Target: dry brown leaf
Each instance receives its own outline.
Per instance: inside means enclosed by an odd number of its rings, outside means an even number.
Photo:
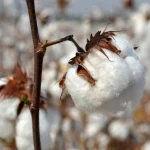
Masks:
[[[105,53],[102,48],[105,48],[117,54],[117,55],[120,54],[121,51],[119,50],[118,49],[112,42],[112,38],[115,36],[115,32],[121,32],[119,31],[114,31],[102,32],[101,34],[101,31],[99,31],[95,34],[94,38],[92,34],[91,35],[90,40],[87,40],[87,43],[85,49],[86,47],[86,51],[90,51],[94,49],[94,48],[99,50],[100,51],[109,59],[107,55]]]
[[[65,89],[65,85],[66,73],[61,77],[61,79],[59,81],[59,87],[62,88],[61,96],[60,97],[60,102],[62,99],[62,97],[64,93]]]

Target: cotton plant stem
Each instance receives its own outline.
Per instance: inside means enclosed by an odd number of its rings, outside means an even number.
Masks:
[[[34,78],[33,85],[32,102],[30,108],[32,119],[33,134],[34,148],[36,150],[41,150],[40,134],[39,125],[39,112],[40,98],[41,82],[42,68],[43,60],[46,49],[46,47],[50,46],[66,41],[70,41],[73,39],[73,35],[70,35],[55,41],[49,42],[45,41],[44,43],[41,43],[40,40],[37,23],[36,17],[34,0],[26,0],[28,11],[30,23],[32,35],[32,37],[34,48]]]
[[[39,127],[39,111],[40,97],[41,79],[42,70],[43,56],[38,53],[37,52],[40,46],[39,45],[40,40],[39,37],[37,22],[36,18],[35,7],[34,0],[26,0],[28,11],[30,23],[32,35],[32,37],[34,48],[34,78],[33,85],[32,102],[31,107],[30,107],[32,119],[33,134],[34,148],[36,150],[41,150],[40,134]]]

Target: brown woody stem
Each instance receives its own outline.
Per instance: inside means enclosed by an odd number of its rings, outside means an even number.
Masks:
[[[34,148],[36,150],[41,150],[40,136],[39,121],[39,111],[40,99],[41,81],[42,69],[43,59],[46,49],[46,47],[63,42],[69,40],[70,42],[73,38],[73,35],[70,35],[55,41],[49,43],[46,41],[43,43],[40,42],[39,34],[38,29],[36,17],[34,0],[26,0],[30,22],[31,29],[32,33],[32,37],[34,48],[34,78],[33,85],[32,102],[30,108],[32,119],[33,134]]]
[[[32,103],[30,107],[31,111],[32,121],[33,133],[34,149],[37,150],[41,150],[40,134],[39,125],[39,111],[40,97],[41,79],[42,67],[43,59],[43,55],[41,55],[38,53],[36,52],[38,51],[40,47],[39,44],[40,40],[38,30],[37,22],[36,18],[35,7],[34,0],[26,0],[30,22],[31,29],[32,33],[32,37],[34,48],[34,75],[32,99]]]

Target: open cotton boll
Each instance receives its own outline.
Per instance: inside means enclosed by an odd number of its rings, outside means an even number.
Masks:
[[[13,140],[15,133],[15,123],[9,120],[2,117],[0,117],[0,121],[1,119],[0,124],[0,139],[2,139],[9,142],[9,141]]]
[[[62,117],[61,116],[60,112],[56,109],[54,107],[50,107],[47,111],[48,119],[50,124],[50,128],[49,133],[52,141],[51,145],[52,143],[52,147],[53,147],[57,139],[57,134],[60,127]]]
[[[107,34],[112,34],[108,32],[105,32],[106,36],[105,40],[109,42],[111,41],[111,47],[107,48],[106,44],[101,40],[102,36],[97,34],[95,37],[91,37],[91,40],[87,43],[86,47],[89,46],[89,49],[87,49],[87,52],[83,52],[84,56],[76,56],[77,62],[72,64],[67,71],[64,83],[75,104],[77,108],[89,113],[97,113],[95,114],[104,113],[113,115],[117,113],[121,114],[125,111],[132,111],[133,109],[138,103],[141,98],[143,93],[144,79],[144,75],[145,75],[143,66],[139,60],[134,50],[130,44],[127,39],[119,35],[115,36],[107,36]],[[80,71],[81,76],[77,71],[80,67],[87,68]],[[99,42],[102,46],[102,47],[95,45]],[[91,84],[91,80],[95,80],[95,83]],[[97,38],[100,40],[97,43]],[[113,49],[116,48],[117,52]],[[94,46],[94,40],[96,41]],[[72,58],[71,61],[75,61]],[[83,62],[78,61],[80,60],[82,61],[83,58]],[[87,72],[83,74],[83,71]],[[87,55],[84,53],[88,53]],[[87,80],[85,76],[88,78]]]
[[[150,85],[149,87],[150,83],[150,68],[149,63],[150,65],[150,59],[149,61],[150,55],[149,51],[150,49],[149,40],[150,36],[148,36],[150,35],[146,36],[144,40],[142,41],[140,46],[137,51],[137,54],[144,66],[146,71],[145,84],[145,91],[150,92]]]
[[[33,140],[32,126],[31,115],[29,110],[28,108],[21,112],[21,113],[17,120],[16,125],[16,145],[18,150],[32,150],[34,149]],[[40,130],[41,144],[42,150],[49,150],[50,148],[51,141],[49,133],[50,129],[50,125],[48,120],[46,111],[40,109],[39,115],[40,117]]]
[[[11,120],[15,120],[17,116],[17,109],[20,102],[21,101],[17,98],[3,98],[1,101],[2,96],[0,99],[0,117],[7,118],[5,119]]]
[[[0,87],[7,84],[8,82],[7,78],[0,78]]]
[[[1,119],[0,124],[0,138],[1,138],[7,141],[11,141],[14,137],[15,133],[15,120],[17,116],[17,109],[20,102],[19,99],[15,98],[8,98],[0,97],[0,121]]]
[[[118,140],[123,141],[127,139],[129,135],[130,124],[129,126],[129,124],[124,122],[120,120],[116,120],[114,121],[109,125],[108,130],[108,131],[112,138],[114,138]]]
[[[88,121],[86,126],[85,129],[85,133],[86,137],[90,138],[96,136],[99,132],[100,134],[100,132],[102,129],[106,124],[107,120],[106,116],[101,115],[101,116],[98,117],[94,115],[89,115],[88,117]]]

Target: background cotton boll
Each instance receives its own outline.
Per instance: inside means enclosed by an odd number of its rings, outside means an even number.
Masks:
[[[88,122],[85,128],[85,133],[86,137],[91,138],[95,136],[100,133],[101,130],[104,126],[107,121],[107,117],[102,115],[98,116],[93,115],[89,115],[88,118]]]
[[[20,102],[19,99],[15,98],[9,99],[11,98],[6,98],[0,97],[0,121],[1,119],[0,124],[0,138],[5,139],[3,140],[9,141],[13,139],[14,138],[15,130],[15,120],[17,116],[17,108]]]
[[[46,25],[42,28],[41,29],[40,33],[41,31],[41,37],[43,40],[47,39],[48,41],[50,37],[55,33],[56,33],[58,27],[58,23],[57,22],[53,22],[51,23]]]
[[[55,81],[52,81],[48,87],[48,90],[51,95],[54,102],[54,103],[58,102],[58,101],[60,98],[61,93],[61,89],[60,88],[57,80],[53,80]]]
[[[1,128],[0,133],[0,139],[2,139],[9,142],[9,141],[13,140],[15,133],[15,123],[5,118],[1,117],[0,118],[1,122],[0,120],[0,130]]]
[[[56,139],[57,139],[57,133],[60,127],[61,119],[62,119],[61,115],[59,111],[52,107],[49,107],[48,111],[47,109],[47,114],[48,116],[47,117],[50,124],[50,126],[49,124],[50,128],[49,133],[52,140],[52,146],[54,144]]]
[[[56,64],[55,63],[47,69],[46,68],[44,72],[43,70],[42,77],[42,88],[46,90],[50,90],[48,88],[51,83],[56,80],[57,74],[56,68]]]
[[[148,141],[145,143],[144,144],[141,149],[142,150],[149,150],[150,148],[150,141]]]
[[[33,142],[32,128],[31,115],[29,110],[28,108],[24,110],[23,110],[18,119],[17,118],[16,129],[16,143],[18,150],[32,150],[34,149]],[[47,118],[47,114],[46,111],[40,109],[40,128],[41,142],[41,146],[43,150],[49,150],[51,142],[50,135],[49,136],[50,127],[49,122]]]
[[[73,107],[68,110],[69,117],[70,115],[72,119],[78,121],[82,120],[81,116],[81,112],[77,109]]]
[[[26,14],[22,14],[20,17],[19,21],[17,23],[17,28],[19,29],[19,33],[20,32],[25,36],[27,36],[30,32],[29,19],[28,15]],[[24,26],[27,28],[22,28]]]
[[[7,78],[0,78],[0,86],[6,85],[8,82]]]
[[[127,139],[129,135],[129,128],[130,130],[129,126],[130,128],[129,124],[120,120],[116,120],[114,121],[109,125],[108,130],[109,133],[111,137],[121,141],[123,141]]]
[[[108,144],[110,141],[110,137],[107,135],[103,133],[100,133],[98,137],[99,145],[99,146],[101,150],[107,150]]]
[[[146,38],[142,41],[140,46],[137,51],[137,55],[138,55],[145,68],[146,73],[145,82],[145,91],[150,92],[150,85],[149,87],[150,83],[150,69],[149,65],[150,63],[150,59],[149,61],[150,55],[149,51],[150,49],[150,45],[148,43],[150,36],[146,36],[148,37],[144,37]]]
[[[137,137],[135,138],[140,141],[144,141],[150,136],[149,129],[150,131],[150,127],[149,124],[144,123],[140,123],[142,124],[139,124],[135,127],[132,129],[135,137]]]
[[[19,99],[15,98],[10,98],[0,97],[0,121],[1,119],[0,124],[0,138],[5,139],[3,140],[9,141],[13,140],[13,139],[15,135],[15,120],[17,116],[17,109],[20,102]],[[6,80],[5,81],[6,83]]]
[[[20,102],[20,100],[16,98],[3,98],[1,96],[0,100],[0,117],[2,117],[12,121],[13,120],[15,120],[17,116],[17,109]],[[2,101],[1,99],[2,98]]]
[[[94,86],[91,86],[90,83],[81,76],[76,73],[77,68],[76,64],[70,67],[67,72],[65,83],[66,87],[72,98],[76,106],[80,109],[87,112],[96,113],[103,113],[112,114],[127,110],[129,107],[132,111],[132,107],[138,103],[141,98],[143,93],[144,79],[144,71],[143,67],[133,49],[130,45],[128,41],[121,36],[114,36],[113,41],[114,45],[122,52],[119,55],[107,49],[103,49],[106,54],[108,58],[97,49],[93,49],[86,57],[83,63],[86,68],[90,74],[96,81]]]

